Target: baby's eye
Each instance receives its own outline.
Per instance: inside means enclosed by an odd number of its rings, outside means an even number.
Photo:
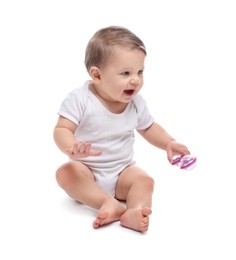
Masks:
[[[141,70],[137,73],[140,75],[142,75],[144,71],[145,70]]]
[[[127,71],[120,73],[124,76],[128,76],[130,73]]]

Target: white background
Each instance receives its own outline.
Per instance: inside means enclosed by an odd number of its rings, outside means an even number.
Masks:
[[[236,10],[233,0],[164,1],[135,1],[121,0],[117,2],[107,0],[95,1],[43,1],[6,1],[0,1],[0,142],[1,146],[0,193],[0,259],[111,259],[148,259],[171,260],[175,259],[188,260],[223,259],[236,260],[236,207],[235,134],[236,40]],[[83,83],[88,77],[83,63],[86,44],[94,32],[102,27],[111,25],[121,25],[130,29],[144,41],[148,52],[145,74],[145,84],[141,92],[148,102],[149,107],[157,122],[161,124],[178,140],[186,144],[192,153],[198,157],[197,167],[192,171],[182,171],[168,164],[165,153],[147,144],[137,136],[135,147],[138,164],[149,172],[155,178],[156,186],[153,198],[153,210],[149,231],[143,234],[123,228],[117,222],[97,230],[93,230],[92,223],[96,215],[96,211],[74,202],[57,186],[54,175],[56,168],[67,159],[55,146],[52,136],[53,128],[57,119],[57,111],[62,100],[69,91]]]

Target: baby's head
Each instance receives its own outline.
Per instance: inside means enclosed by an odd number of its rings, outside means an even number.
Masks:
[[[130,49],[132,50],[137,49],[141,50],[146,56],[146,51],[145,46],[141,39],[129,30],[123,27],[117,26],[110,26],[101,29],[96,32],[90,40],[87,45],[85,53],[85,65],[88,72],[89,72],[91,67],[95,66],[101,68],[107,65],[112,54],[113,48],[114,46],[118,46]]]

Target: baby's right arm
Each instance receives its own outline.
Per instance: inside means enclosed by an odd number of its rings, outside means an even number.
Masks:
[[[66,154],[73,160],[90,156],[97,156],[101,154],[101,151],[96,151],[91,149],[91,144],[90,142],[82,143],[77,141],[74,136],[74,133],[77,127],[78,126],[71,121],[61,116],[59,116],[57,123],[54,129],[54,135],[53,133],[54,140],[56,144],[62,152]]]

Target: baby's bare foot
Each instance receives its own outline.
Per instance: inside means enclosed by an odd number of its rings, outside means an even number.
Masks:
[[[120,221],[121,225],[134,230],[142,232],[148,230],[149,222],[149,216],[152,212],[152,210],[150,208],[146,207],[145,208],[135,209],[130,209],[126,210],[124,214],[121,216]]]
[[[93,227],[96,228],[97,228],[106,224],[108,224],[119,220],[121,216],[125,211],[126,210],[124,206],[119,202],[115,199],[112,198],[105,202],[100,209],[96,218],[93,223]]]

